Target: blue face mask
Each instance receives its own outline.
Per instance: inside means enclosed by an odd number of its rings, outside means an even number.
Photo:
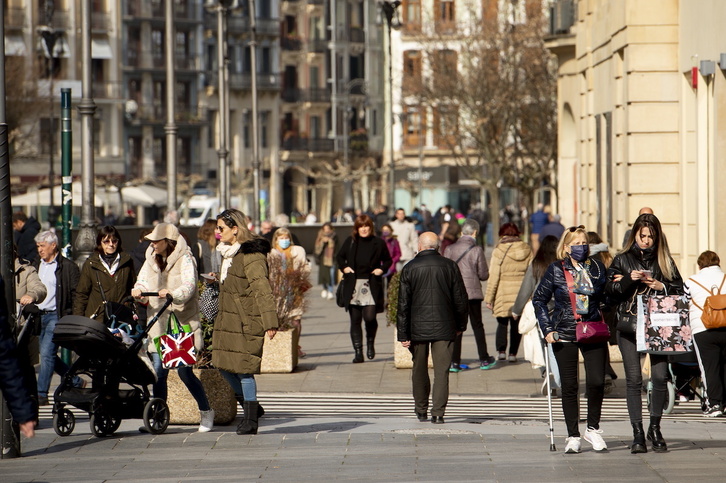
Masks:
[[[288,248],[290,246],[291,242],[289,239],[279,239],[277,243],[279,247],[283,249],[283,250]]]
[[[583,262],[587,260],[589,253],[589,245],[571,245],[570,248],[570,257],[578,262]]]

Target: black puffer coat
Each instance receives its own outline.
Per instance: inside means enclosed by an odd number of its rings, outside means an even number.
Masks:
[[[648,250],[642,250],[634,243],[629,251],[616,255],[608,271],[608,280],[605,289],[609,299],[616,307],[616,316],[619,327],[631,327],[626,333],[634,333],[637,320],[637,294],[647,292],[657,295],[679,295],[684,293],[683,282],[681,275],[672,260],[675,275],[673,280],[666,280],[661,271],[657,259],[657,253],[656,249]],[[629,274],[634,270],[651,270],[654,279],[664,283],[664,291],[648,290],[647,286],[640,280],[634,281]],[[618,282],[614,282],[613,278],[618,274],[624,277]]]
[[[468,316],[468,298],[465,286],[457,264],[441,255],[435,250],[425,250],[418,253],[415,258],[403,267],[400,278],[397,320],[398,340],[420,342],[446,340],[451,341],[456,338],[456,332],[462,332],[466,329]]]
[[[532,297],[535,312],[544,336],[551,332],[558,332],[561,341],[576,341],[576,324],[566,279],[563,270],[563,266],[571,272],[574,278],[576,271],[568,255],[564,260],[555,261],[548,267]],[[582,316],[582,320],[589,321],[602,320],[600,308],[604,298],[604,290],[606,282],[606,268],[598,259],[589,258],[586,265],[593,285],[594,293],[589,296],[589,312]],[[555,301],[555,306],[552,314],[549,313],[547,305],[553,296]]]
[[[346,312],[348,310],[354,291],[357,279],[367,279],[374,299],[377,313],[382,313],[384,309],[384,300],[382,276],[372,274],[374,270],[380,268],[385,275],[392,263],[391,257],[386,244],[380,237],[371,236],[366,238],[349,236],[343,243],[336,257],[338,268],[344,274],[342,281]],[[352,268],[355,273],[347,274],[343,271],[348,267]],[[365,262],[361,263],[362,258]]]

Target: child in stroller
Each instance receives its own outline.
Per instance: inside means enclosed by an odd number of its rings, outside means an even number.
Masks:
[[[108,327],[96,320],[80,316],[64,316],[58,323],[55,330],[54,342],[63,347],[74,351],[79,357],[63,378],[54,395],[53,426],[56,433],[61,436],[70,435],[75,427],[75,416],[66,406],[69,405],[89,413],[91,431],[96,437],[108,436],[117,430],[123,419],[142,418],[147,431],[153,434],[162,434],[169,425],[169,411],[165,400],[151,397],[148,386],[156,381],[156,375],[144,351],[140,351],[148,331],[172,302],[170,295],[160,309],[144,329],[136,325],[134,319],[119,321],[118,317],[106,319],[117,323],[118,327]],[[86,374],[92,381],[90,388],[73,387],[73,377],[80,374]],[[128,333],[122,328],[135,327]],[[143,295],[158,296],[157,292]],[[117,335],[112,334],[112,330],[117,330]]]

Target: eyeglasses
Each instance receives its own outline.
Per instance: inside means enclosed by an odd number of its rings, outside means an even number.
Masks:
[[[115,245],[119,244],[117,239],[105,239],[107,240],[102,240],[101,244]]]
[[[575,232],[579,229],[581,230],[585,230],[586,227],[584,225],[581,225],[577,226],[573,226],[568,228],[568,230],[570,233],[574,233]]]

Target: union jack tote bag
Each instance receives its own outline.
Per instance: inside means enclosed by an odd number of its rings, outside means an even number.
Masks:
[[[194,334],[189,325],[180,325],[175,313],[171,313],[169,317],[169,322],[166,334],[157,337],[156,342],[157,351],[160,355],[162,362],[162,366],[167,369],[174,369],[186,366],[193,366],[197,361],[197,356],[194,343]]]

